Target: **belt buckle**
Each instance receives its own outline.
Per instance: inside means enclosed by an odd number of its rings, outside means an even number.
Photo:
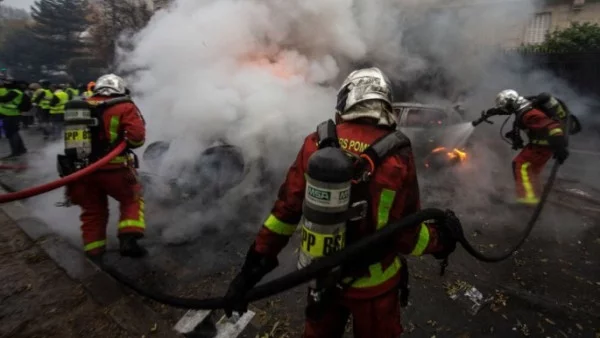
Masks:
[[[351,215],[350,219],[351,221],[355,221],[363,219],[367,216],[367,205],[368,207],[367,201],[363,200],[359,201],[352,204],[350,209],[351,211]]]

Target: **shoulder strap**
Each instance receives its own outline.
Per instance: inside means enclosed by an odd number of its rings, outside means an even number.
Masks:
[[[334,147],[339,148],[340,146],[339,141],[337,135],[336,126],[334,122],[330,119],[321,123],[317,126],[318,144],[318,148],[321,149],[327,147]]]
[[[362,159],[366,157],[370,163],[372,171],[379,166],[384,159],[393,153],[398,151],[401,149],[412,146],[409,138],[400,131],[396,130],[396,131],[391,132],[373,142],[361,155]]]

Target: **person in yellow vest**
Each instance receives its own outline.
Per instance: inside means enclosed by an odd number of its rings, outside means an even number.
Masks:
[[[17,86],[12,79],[8,78],[0,81],[0,117],[2,120],[5,133],[10,145],[11,153],[8,157],[15,157],[25,154],[27,151],[19,132],[19,126],[21,119],[20,109],[24,94]]]
[[[78,97],[80,94],[79,90],[77,89],[73,83],[67,83],[66,86],[65,92],[67,93],[69,100],[72,100]]]
[[[62,86],[51,86],[51,90],[53,90],[53,96],[50,102],[49,106],[50,128],[50,138],[53,140],[57,140],[61,138],[61,134],[64,121],[65,105],[69,100],[68,94],[63,90]]]
[[[50,101],[54,95],[50,89],[51,83],[47,80],[40,80],[39,82],[40,88],[35,91],[33,97],[33,105],[37,107],[38,116],[38,120],[41,128],[44,134],[44,139],[48,139],[49,135]]]

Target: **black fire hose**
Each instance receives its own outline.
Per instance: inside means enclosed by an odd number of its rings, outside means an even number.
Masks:
[[[373,234],[354,243],[334,255],[325,257],[302,269],[290,273],[277,279],[255,287],[246,294],[246,300],[250,303],[288,290],[318,277],[325,273],[362,257],[366,251],[380,246],[396,233],[410,227],[418,226],[423,222],[429,220],[444,220],[445,214],[444,210],[430,208],[422,210],[414,214],[408,216],[377,231]],[[102,263],[98,263],[101,268],[121,283],[143,296],[163,304],[179,308],[190,309],[204,309],[208,310],[221,309],[228,305],[223,297],[202,299],[184,298],[168,295],[161,292],[140,287],[137,283],[114,268]],[[545,185],[539,202],[536,206],[521,239],[506,253],[496,256],[485,255],[474,248],[463,235],[456,239],[472,257],[484,262],[499,262],[511,257],[524,243],[529,236],[539,218],[554,183],[560,165],[557,160],[553,166],[549,177]],[[488,122],[487,116],[483,117],[477,123],[473,123],[474,126],[484,121]]]
[[[560,165],[559,161],[555,161],[545,185],[539,202],[536,206],[529,220],[521,238],[510,250],[503,254],[496,256],[491,256],[485,255],[475,249],[465,238],[459,239],[459,241],[466,251],[475,258],[480,261],[493,263],[494,262],[499,262],[511,257],[524,243],[529,236],[535,225],[542,211],[554,183]]]
[[[414,214],[408,216],[379,230],[372,235],[352,244],[334,255],[322,258],[306,267],[288,274],[284,276],[256,287],[247,293],[246,300],[250,303],[282,292],[307,282],[327,272],[364,256],[364,252],[380,246],[394,234],[407,228],[417,226],[428,220],[443,220],[445,216],[445,211],[437,209],[425,209]],[[192,309],[223,309],[227,304],[223,298],[194,299],[190,298],[182,298],[169,295],[156,291],[151,291],[141,287],[137,283],[110,266],[99,263],[100,267],[120,282],[141,295],[160,303],[179,308]],[[466,243],[466,240],[460,242]]]
[[[325,273],[363,256],[365,252],[381,245],[396,233],[410,227],[417,226],[428,220],[443,220],[445,216],[444,210],[429,208],[408,216],[377,231],[372,235],[352,244],[336,254],[321,259],[302,269],[290,273],[284,276],[256,287],[247,293],[246,300],[250,303],[285,291],[307,282]],[[121,273],[114,268],[102,263],[98,263],[101,268],[121,283],[129,287],[139,294],[160,303],[179,308],[190,309],[204,309],[211,310],[224,308],[227,304],[222,297],[205,299],[183,298],[169,295],[153,290],[149,290],[139,286],[136,282]],[[485,255],[477,250],[462,236],[457,240],[471,256],[483,262],[500,262],[512,256],[524,243],[529,236],[541,213],[551,190],[560,164],[555,162],[544,188],[540,201],[537,205],[529,221],[521,239],[507,252],[498,256],[491,256]]]

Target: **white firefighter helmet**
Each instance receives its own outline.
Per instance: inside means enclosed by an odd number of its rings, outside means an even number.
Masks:
[[[96,81],[95,86],[93,90],[94,94],[106,96],[115,95],[126,95],[126,84],[124,80],[120,77],[114,74],[108,74],[102,76]]]
[[[392,87],[390,81],[380,69],[374,67],[372,68],[366,68],[353,71],[344,81],[338,92],[336,110],[342,120],[346,121],[361,118],[374,118],[379,120],[379,124],[390,125],[395,124],[392,106],[393,96]]]
[[[496,108],[498,108],[509,112],[513,111],[518,110],[522,107],[530,103],[527,99],[519,95],[517,91],[510,89],[506,89],[498,93],[495,100]]]

